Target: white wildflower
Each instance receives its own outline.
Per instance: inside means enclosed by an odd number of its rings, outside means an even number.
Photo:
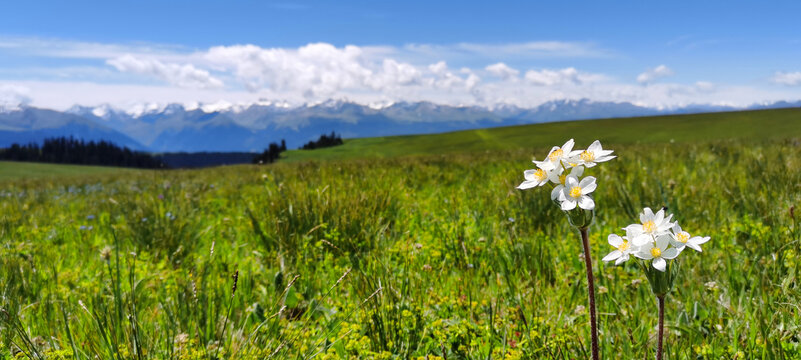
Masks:
[[[609,155],[614,151],[603,149],[599,140],[595,140],[586,150],[580,150],[572,151],[569,155],[569,162],[583,165],[587,167],[594,167],[597,163],[611,160],[617,157],[613,155]]]
[[[588,211],[594,209],[595,205],[594,200],[588,195],[595,190],[597,186],[595,177],[590,176],[586,177],[579,182],[578,178],[572,174],[566,178],[566,182],[563,190],[559,198],[561,205],[561,209],[566,211],[574,209],[577,206]]]
[[[652,266],[658,270],[664,272],[667,264],[666,260],[670,260],[675,258],[680,254],[679,250],[673,247],[668,248],[670,241],[670,235],[662,235],[657,237],[655,242],[648,242],[638,249],[640,250],[635,255],[635,256],[644,260],[652,260]]]

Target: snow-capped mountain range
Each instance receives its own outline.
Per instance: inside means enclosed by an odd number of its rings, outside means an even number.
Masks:
[[[441,105],[428,102],[401,102],[363,105],[341,100],[332,100],[321,103],[292,106],[285,102],[263,101],[247,105],[223,103],[186,106],[177,104],[157,105],[140,105],[123,111],[107,105],[95,107],[75,106],[64,112],[28,107],[0,110],[0,148],[15,143],[40,142],[47,137],[70,136],[87,140],[108,140],[130,148],[155,152],[242,151],[261,151],[270,143],[285,139],[289,148],[295,148],[324,133],[336,132],[346,138],[432,133],[490,127],[569,120],[737,110],[742,109],[724,106],[696,105],[671,109],[656,109],[627,103],[597,102],[584,99],[550,101],[534,108],[520,108],[509,104],[491,107]],[[747,109],[801,106],[799,101],[756,105]]]

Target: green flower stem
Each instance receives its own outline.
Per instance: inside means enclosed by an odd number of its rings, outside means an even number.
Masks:
[[[591,334],[592,358],[594,360],[598,360],[599,358],[598,338],[596,312],[594,284],[594,278],[592,268],[592,263],[588,235],[588,231],[587,227],[581,227],[579,230],[581,235],[584,252],[584,258],[587,275],[589,303]]]
[[[658,308],[658,336],[657,345],[656,360],[662,360],[663,339],[664,319],[664,295],[660,295],[662,296],[657,296]]]

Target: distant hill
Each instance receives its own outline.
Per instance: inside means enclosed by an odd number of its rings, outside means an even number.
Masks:
[[[126,112],[109,106],[87,107],[76,106],[65,112],[28,108],[0,113],[0,147],[16,142],[40,141],[46,137],[69,136],[87,140],[105,139],[122,146],[156,152],[261,152],[272,142],[285,139],[289,149],[295,149],[325,133],[335,132],[347,139],[401,135],[425,134],[560,121],[738,110],[727,106],[693,105],[671,109],[654,109],[629,103],[597,102],[586,100],[553,100],[530,110],[508,105],[491,107],[441,105],[429,102],[402,102],[373,107],[345,101],[329,101],[318,104],[291,107],[284,103],[261,102],[245,106],[227,106],[188,108],[177,104],[136,108]],[[766,105],[755,105],[754,108],[799,107],[801,103],[780,102]]]
[[[183,151],[248,152],[261,151],[271,142],[285,139],[289,148],[297,148],[323,133],[336,132],[346,138],[355,138],[432,133],[567,120],[654,115],[682,111],[682,109],[660,110],[634,105],[630,103],[595,102],[584,99],[551,101],[532,109],[526,109],[508,105],[489,108],[474,106],[453,106],[424,102],[400,102],[381,107],[372,107],[345,101],[332,100],[318,104],[293,107],[280,103],[258,103],[247,106],[232,106],[212,110],[188,109],[176,104],[129,112],[125,112],[106,106],[92,108],[75,106],[70,112],[106,125],[135,138],[152,151],[163,152]],[[732,109],[728,108],[695,106],[692,111]]]
[[[7,112],[0,112],[0,147],[7,147],[14,143],[24,144],[33,142],[40,143],[46,138],[65,137],[71,136],[88,141],[93,140],[106,140],[114,143],[122,147],[139,150],[144,148],[139,142],[120,132],[79,115],[49,110],[29,107]]]
[[[592,140],[599,139],[606,144],[685,143],[732,139],[748,139],[756,141],[780,138],[792,138],[801,139],[801,108],[775,109],[695,114],[603,119],[597,120],[558,122],[462,131],[436,134],[352,139],[346,140],[344,145],[311,151],[297,150],[286,152],[282,161],[296,161],[400,156],[405,155],[423,155],[528,149],[538,149],[545,151],[555,145],[561,145],[566,139],[573,138],[580,144],[589,145]]]

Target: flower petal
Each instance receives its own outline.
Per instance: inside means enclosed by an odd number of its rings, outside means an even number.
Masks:
[[[536,171],[536,170],[531,169],[533,170],[525,170],[524,173],[524,178],[529,181],[535,181],[536,179],[534,175]]]
[[[684,247],[687,245],[677,240],[672,236],[670,236],[670,245],[680,250]]]
[[[557,166],[555,163],[548,161],[533,161],[534,163],[537,167],[546,171],[551,171],[555,170]]]
[[[596,178],[592,176],[587,176],[580,181],[579,186],[583,188],[595,183],[596,182]]]
[[[587,149],[587,151],[591,151],[595,153],[603,149],[599,140],[595,140]]]
[[[657,212],[656,212],[653,219],[654,223],[658,225],[662,223],[664,219],[665,214],[664,213],[664,209],[661,209]]]
[[[578,206],[583,209],[588,210],[593,210],[595,206],[595,204],[592,198],[586,195],[583,195],[579,197],[578,202]]]
[[[631,224],[621,229],[626,232],[626,236],[630,239],[633,239],[644,232],[641,224]]]
[[[561,203],[561,209],[565,211],[568,211],[574,209],[577,205],[577,201],[571,198],[567,197],[568,198],[563,199]]]
[[[703,252],[702,251],[701,247],[697,244],[693,242],[689,241],[688,241],[686,245],[686,246],[691,248],[699,252]]]
[[[649,234],[641,233],[637,235],[636,235],[632,241],[634,245],[639,247],[644,246],[648,244],[653,244],[653,239]],[[649,250],[653,247],[652,245],[648,247],[648,251],[651,251]]]
[[[653,267],[660,271],[664,272],[666,268],[666,260],[661,257],[657,257],[659,258],[655,258],[652,262]]]
[[[558,185],[552,190],[551,195],[551,199],[553,200],[557,200],[562,192],[564,186],[560,185]]]
[[[616,248],[620,246],[624,241],[619,235],[615,234],[612,234],[608,235],[608,244]]]
[[[538,186],[539,185],[537,182],[533,181],[523,181],[519,186],[518,184],[517,189],[523,190],[533,188]]]
[[[662,235],[657,237],[655,242],[657,247],[661,250],[664,251],[667,247],[670,241],[671,237],[670,235]]]
[[[636,257],[644,260],[648,260],[653,259],[653,257],[650,252],[650,250],[646,251],[643,250],[643,249],[639,249],[641,250],[633,254],[636,256]]]
[[[636,254],[634,255],[639,258],[647,260],[652,259],[653,257],[651,250],[653,248],[653,244],[649,242],[640,247]]]
[[[623,254],[622,252],[618,250],[614,250],[603,258],[602,261],[607,262],[620,258]]]
[[[565,155],[570,152],[571,152],[575,144],[574,139],[570,139],[563,145],[561,149],[562,149],[565,154]]]
[[[597,187],[597,185],[594,181],[586,186],[581,186],[581,193],[584,195],[586,195],[593,192]]]
[[[666,259],[672,259],[676,258],[679,254],[680,252],[675,248],[671,247],[663,251],[661,256]]]
[[[648,221],[653,219],[653,213],[651,209],[647,207],[646,208],[645,207],[639,217],[642,224]]]
[[[576,177],[571,174],[566,179],[565,184],[567,188],[572,188],[576,186],[578,186],[578,181],[577,177]]]
[[[578,162],[576,161],[572,161],[572,158],[576,158],[584,151],[582,150],[572,150],[567,156],[569,159],[570,157],[572,162]]]

